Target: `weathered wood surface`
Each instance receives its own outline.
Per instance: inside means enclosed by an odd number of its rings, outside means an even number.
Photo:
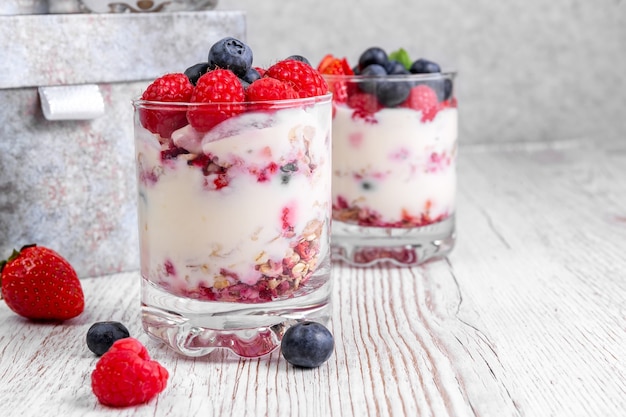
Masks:
[[[196,416],[362,416],[505,417],[509,416],[618,417],[626,413],[626,145],[573,140],[555,143],[461,148],[459,164],[458,244],[449,258],[412,269],[383,268],[355,269],[337,264],[334,269],[334,313],[331,325],[337,344],[334,356],[317,370],[292,369],[276,352],[262,359],[244,360],[219,351],[199,360],[176,356],[141,333],[139,319],[139,276],[134,272],[83,280],[88,305],[83,315],[62,325],[36,324],[21,319],[0,305],[0,416]],[[97,359],[87,350],[84,339],[88,327],[95,321],[112,319],[124,322],[171,373],[168,388],[155,400],[139,408],[111,409],[98,405],[88,383]]]

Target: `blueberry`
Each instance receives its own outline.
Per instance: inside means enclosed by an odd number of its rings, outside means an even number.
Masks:
[[[215,43],[211,48],[209,52],[208,60],[212,68],[218,67],[224,69],[228,69],[232,71],[239,77],[243,77],[251,66],[253,59],[253,55],[249,46],[239,40],[232,37],[226,37]]]
[[[383,81],[378,83],[376,93],[379,103],[385,107],[395,107],[404,102],[409,96],[412,85],[410,81]]]
[[[89,349],[94,353],[99,356],[103,355],[112,346],[114,342],[120,339],[126,338],[130,336],[129,332],[123,324],[113,321],[106,321],[104,322],[97,322],[92,325],[87,332],[86,341]]]
[[[388,60],[388,57],[386,53],[382,48],[376,47],[371,47],[364,51],[359,58],[359,68],[363,69],[373,64],[380,65],[384,67]]]
[[[442,82],[444,83],[443,88],[443,100],[447,100],[448,99],[452,96],[453,86],[452,80],[448,78],[447,78]]]
[[[260,73],[255,69],[256,68],[250,67],[242,77],[240,77],[241,79],[249,84],[250,84],[257,80],[261,78],[261,77]]]
[[[409,74],[409,72],[405,67],[403,64],[398,61],[393,60],[389,60],[385,66],[388,75],[394,75]]]
[[[437,63],[421,58],[412,63],[410,68],[410,72],[416,74],[433,73],[437,73],[442,71],[440,67]]]
[[[387,76],[386,69],[382,66],[377,64],[373,64],[366,67],[361,71],[360,75],[370,77],[378,77],[382,78]],[[364,81],[359,83],[359,88],[366,93],[375,94],[377,87],[377,83],[382,81],[377,80],[375,81]]]
[[[199,63],[192,66],[186,69],[184,73],[193,85],[196,85],[198,79],[208,71],[210,66],[209,62],[202,62],[204,63]]]
[[[285,59],[290,59],[299,61],[305,63],[310,66],[311,66],[311,64],[309,60],[303,56],[299,55],[292,55],[288,57]]]
[[[312,368],[317,367],[329,359],[333,352],[334,348],[334,340],[332,335],[328,329],[323,325],[316,322],[305,321],[294,325],[286,330],[281,343],[281,351],[283,356],[288,362],[297,367]]]

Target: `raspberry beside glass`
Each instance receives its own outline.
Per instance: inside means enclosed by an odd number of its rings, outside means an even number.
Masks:
[[[249,68],[228,68],[227,63],[205,68],[203,73],[189,79],[183,74],[165,75],[155,94],[149,87],[141,100],[135,101],[135,141],[139,198],[138,205],[141,257],[143,321],[145,331],[186,355],[199,357],[218,347],[229,348],[240,356],[253,357],[268,353],[276,348],[286,326],[303,319],[327,321],[330,305],[330,267],[331,97],[321,76],[310,65],[294,60],[282,60],[267,70],[276,77],[270,82],[258,73],[252,81],[243,79]],[[231,39],[221,50],[240,45]],[[309,79],[305,86],[299,79]]]
[[[454,246],[455,232],[454,220],[456,187],[456,163],[458,126],[458,112],[453,90],[455,73],[442,73],[437,64],[423,59],[403,64],[378,48],[372,48],[361,55],[358,65],[351,69],[346,60],[327,56],[318,67],[323,72],[333,94],[333,228],[332,232],[333,258],[363,267],[384,261],[403,266],[420,264],[428,260],[446,255]]]

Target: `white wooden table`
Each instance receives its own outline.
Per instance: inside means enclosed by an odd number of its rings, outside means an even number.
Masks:
[[[321,368],[306,370],[292,368],[277,352],[260,359],[244,360],[221,351],[196,360],[177,356],[141,333],[139,310],[139,275],[135,272],[83,280],[87,309],[80,317],[60,325],[31,323],[12,314],[3,303],[0,307],[0,415],[5,416],[359,416],[445,416],[614,417],[626,416],[626,145],[620,142],[574,140],[549,144],[475,145],[461,147],[459,165],[458,244],[449,258],[411,269],[384,268],[354,269],[337,264],[334,269],[334,314],[330,325],[337,341],[335,354]],[[84,337],[91,323],[102,320],[120,320],[147,345],[150,353],[170,371],[169,387],[156,399],[144,406],[110,410],[98,404],[89,387],[90,374],[98,359],[86,348]]]

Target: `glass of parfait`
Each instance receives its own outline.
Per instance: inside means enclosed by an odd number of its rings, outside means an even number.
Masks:
[[[279,346],[282,335],[289,325],[302,320],[328,321],[330,313],[331,124],[332,114],[331,93],[316,96],[257,101],[221,102],[168,102],[140,99],[135,101],[135,142],[138,188],[138,215],[140,239],[142,287],[141,292],[143,327],[147,333],[187,356],[202,356],[217,348],[226,348],[243,357],[257,357],[270,352]],[[218,90],[209,86],[205,91],[212,94]]]
[[[456,170],[458,123],[457,101],[454,95],[455,72],[437,72],[413,73],[408,70],[387,70],[395,64],[388,61],[374,66],[388,68],[371,70],[361,63],[355,68],[358,74],[344,64],[345,74],[325,74],[325,79],[334,95],[333,102],[332,248],[333,258],[358,266],[368,266],[384,262],[402,266],[415,265],[447,255],[452,250],[455,240]]]

